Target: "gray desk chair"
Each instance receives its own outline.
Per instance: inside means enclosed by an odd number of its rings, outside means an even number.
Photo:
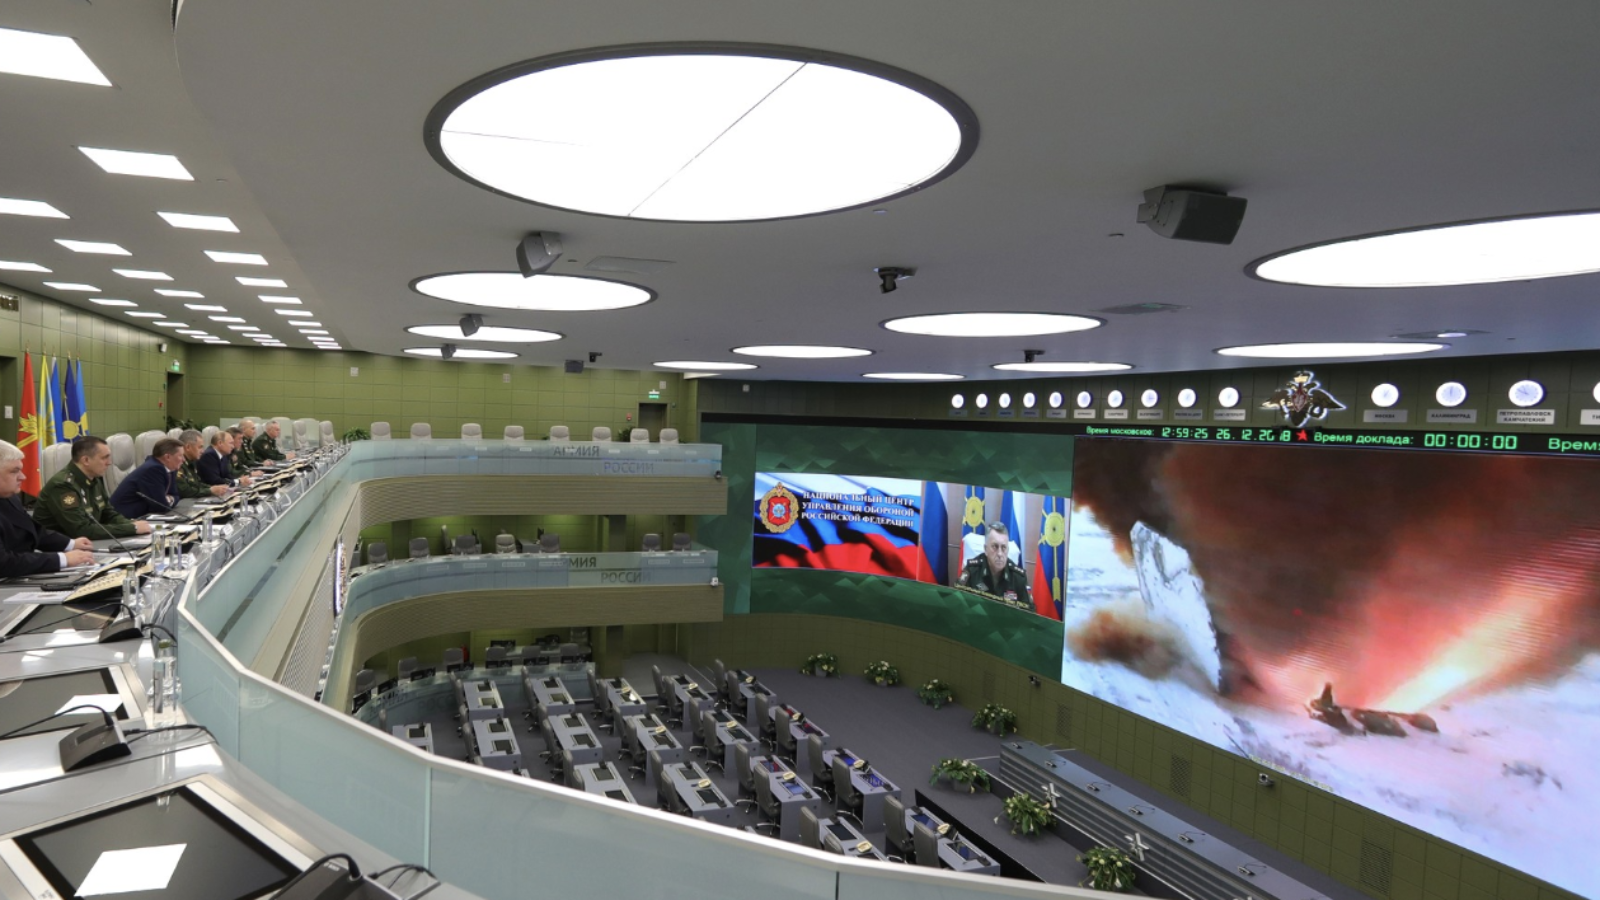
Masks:
[[[456,537],[453,543],[453,550],[455,555],[474,556],[479,554],[480,549],[477,537],[471,534],[463,534]]]
[[[802,847],[817,849],[821,847],[821,828],[819,820],[810,806],[800,808],[800,824],[799,828],[800,836],[799,842]]]
[[[662,543],[660,534],[656,533],[648,533],[643,536],[641,548],[642,552],[657,552],[661,550]]]
[[[549,436],[549,440],[553,442],[570,442],[570,430],[568,426],[564,425],[554,425],[550,427]]]
[[[768,694],[756,694],[755,699],[755,721],[747,724],[756,734],[757,738],[770,747],[775,747],[776,732],[770,712],[772,695]]]
[[[388,552],[386,542],[380,541],[373,541],[368,544],[367,549],[367,561],[369,565],[374,565],[388,562]]]
[[[610,428],[605,426],[597,426],[592,429],[591,440],[595,442],[612,442],[612,432]]]
[[[557,553],[561,552],[560,535],[547,532],[539,538],[538,544],[540,553]]]
[[[770,828],[775,831],[780,830],[781,806],[773,791],[771,778],[763,776],[755,780],[755,794],[757,814],[757,821],[755,826],[758,830],[764,826]]]
[[[372,690],[377,682],[376,671],[364,668],[357,673],[354,680],[353,689],[353,693],[357,694]]]
[[[798,765],[798,741],[790,726],[792,716],[787,708],[780,707],[775,713],[775,741],[776,751],[780,758],[793,765]]]
[[[392,439],[392,430],[389,422],[372,422],[370,433],[370,439],[377,441],[387,441]]]
[[[713,678],[714,691],[722,700],[730,702],[734,699],[728,693],[727,675],[727,667],[719,658],[713,660],[711,667]]]
[[[735,716],[748,725],[748,711],[746,705],[742,703],[742,699],[739,689],[741,680],[735,671],[729,670],[722,676],[722,689],[731,710]]]
[[[583,786],[579,777],[570,751],[562,751],[562,770],[563,774],[562,783],[571,788],[582,790]]]
[[[824,750],[822,736],[808,733],[806,741],[811,778],[813,787],[825,796],[832,797],[834,790],[834,774],[830,764],[837,758],[836,752]]]
[[[938,835],[921,822],[913,822],[913,859],[917,865],[934,868],[941,868],[938,856]]]
[[[552,758],[561,751],[554,734],[553,727],[547,717],[539,721],[538,728],[545,745],[546,749],[540,753],[540,758],[552,763]]]
[[[679,444],[679,434],[677,429],[671,428],[663,428],[659,431],[658,438],[658,442],[662,444]]]
[[[737,744],[735,748],[735,759],[737,792],[740,798],[754,796],[756,789],[756,776],[751,758],[750,746],[746,744]],[[747,804],[754,804],[754,800],[746,799],[736,799],[736,805]]]
[[[444,651],[442,659],[442,664],[447,673],[457,672],[466,667],[464,653],[460,647],[448,648]]]
[[[503,437],[504,441],[517,442],[523,442],[525,439],[525,431],[523,426],[513,425],[509,425],[504,428]]]
[[[680,552],[687,551],[692,548],[692,539],[688,533],[675,533],[673,537],[673,550]]]
[[[891,860],[903,862],[915,857],[915,850],[911,838],[906,829],[906,817],[904,805],[897,795],[891,793],[885,799],[885,837],[886,849],[892,854],[898,854],[898,860],[891,854]]]
[[[507,647],[491,647],[486,650],[484,658],[484,666],[489,669],[510,667],[513,663],[508,657]]]
[[[867,828],[861,817],[864,797],[855,787],[850,777],[851,769],[843,757],[835,755],[830,768],[835,791],[836,816],[852,816],[864,832]]]
[[[397,679],[401,681],[409,680],[411,676],[418,668],[417,658],[413,656],[400,659],[397,665]]]
[[[410,437],[414,440],[432,440],[431,425],[428,423],[415,423],[411,426],[410,433]]]
[[[508,534],[500,534],[496,536],[496,554],[513,554],[518,552],[518,547],[516,538],[512,535]]]
[[[831,832],[822,835],[822,848],[827,852],[844,855],[845,851],[841,841]]]
[[[425,537],[412,538],[409,544],[409,555],[411,559],[428,558],[431,554],[429,540]]]
[[[558,651],[558,658],[561,663],[574,663],[583,662],[585,657],[585,652],[580,645],[570,642],[560,644]]]
[[[337,438],[332,421],[323,420],[318,423],[318,430],[321,446],[331,446],[337,442]]]
[[[659,751],[650,751],[648,759],[648,765],[651,779],[655,781],[658,793],[658,806],[664,810],[675,811],[674,806],[676,791],[665,775],[664,770],[665,765]],[[678,799],[680,806],[682,801]]]
[[[718,718],[713,711],[707,710],[701,713],[700,719],[699,734],[701,741],[701,748],[706,752],[706,759],[703,765],[721,770],[725,770],[722,760],[717,757],[716,751],[718,747],[716,732]]]
[[[665,696],[668,692],[665,679],[659,665],[651,665],[651,671],[658,699],[658,704],[664,703]]]

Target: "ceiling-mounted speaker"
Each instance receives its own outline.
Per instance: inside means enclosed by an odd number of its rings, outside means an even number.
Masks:
[[[519,269],[524,277],[531,277],[549,269],[562,256],[563,248],[559,233],[549,232],[533,232],[526,235],[518,245],[516,254]]]
[[[585,364],[583,360],[575,359],[570,359],[564,361],[564,371],[568,374],[581,374],[585,368]]]
[[[1137,221],[1163,237],[1174,239],[1219,244],[1231,244],[1243,222],[1247,199],[1219,193],[1166,185],[1144,191],[1145,202],[1138,207]]]

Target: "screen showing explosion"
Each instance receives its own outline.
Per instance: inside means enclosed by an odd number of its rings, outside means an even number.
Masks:
[[[1234,447],[1080,439],[1076,448],[1064,621],[1062,682],[1585,896],[1600,897],[1600,872],[1589,847],[1600,816],[1600,780],[1594,747],[1600,746],[1600,465],[1583,461],[1343,450]]]

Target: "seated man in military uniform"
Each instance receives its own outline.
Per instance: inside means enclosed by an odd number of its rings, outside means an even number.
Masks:
[[[204,449],[204,442],[202,432],[191,429],[182,432],[178,438],[182,446],[183,462],[176,474],[178,492],[179,498],[197,498],[211,496],[221,497],[229,493],[229,486],[225,484],[208,485],[201,477],[197,467],[197,463]]]
[[[285,453],[278,448],[277,441],[281,430],[279,424],[274,420],[270,420],[263,426],[263,433],[252,442],[251,446],[256,458],[263,462],[269,461],[280,462],[294,458],[294,453]]]
[[[234,458],[236,462],[242,462],[247,468],[259,468],[263,463],[255,454],[251,446],[256,437],[256,423],[249,419],[242,419],[239,424],[229,431],[236,430]]]
[[[241,426],[232,426],[226,430],[232,440],[233,451],[227,455],[232,476],[236,478],[251,475],[260,475],[259,471],[255,471],[260,465],[252,458],[246,443],[247,439]]]
[[[958,585],[983,593],[1007,605],[1030,611],[1034,609],[1030,596],[1027,578],[1022,568],[1010,562],[1008,556],[1009,530],[1005,524],[997,521],[988,525],[983,553],[968,560],[958,580]]]
[[[148,522],[128,520],[111,505],[103,475],[112,465],[112,455],[106,440],[93,436],[83,436],[72,442],[71,462],[49,479],[41,490],[33,519],[42,527],[74,538],[83,537],[92,540],[127,537],[151,533],[152,527]]]

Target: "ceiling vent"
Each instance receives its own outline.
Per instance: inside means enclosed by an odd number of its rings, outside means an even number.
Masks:
[[[1154,302],[1148,302],[1107,308],[1094,311],[1099,313],[1111,315],[1139,315],[1157,313],[1167,313],[1176,312],[1188,307],[1182,305]]]
[[[670,261],[609,256],[601,256],[593,259],[585,266],[587,270],[612,273],[653,274],[675,263]]]

